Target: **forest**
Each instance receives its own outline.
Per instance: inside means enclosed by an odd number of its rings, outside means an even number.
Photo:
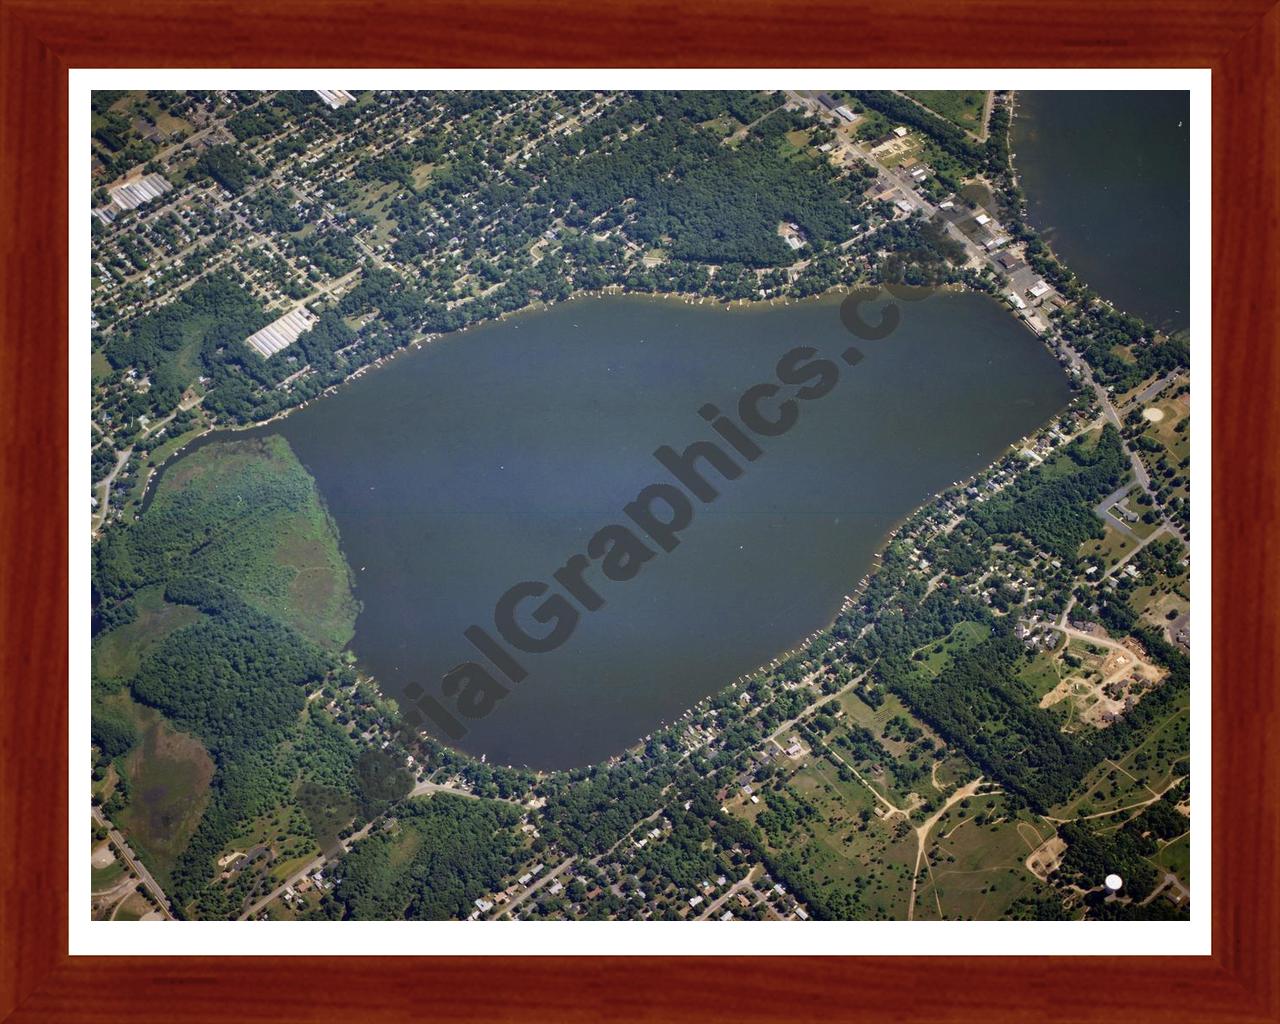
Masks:
[[[1040,467],[1020,476],[1013,485],[975,509],[970,520],[993,538],[1022,534],[1039,548],[1073,564],[1081,544],[1090,539],[1103,536],[1102,525],[1093,511],[1093,505],[1121,484],[1130,470],[1118,431],[1108,423],[1094,448],[1087,448],[1082,438],[1078,438],[1065,448],[1065,458],[1070,460],[1072,470],[1064,475],[1051,475]]]
[[[786,159],[781,150],[782,135],[805,124],[799,114],[778,112],[768,115],[736,149],[724,145],[712,134],[675,117],[656,121],[611,149],[592,153],[562,169],[548,168],[548,182],[535,193],[560,207],[572,204],[567,222],[581,226],[608,213],[626,218],[628,234],[647,245],[669,247],[674,258],[718,264],[732,262],[758,267],[789,263],[790,252],[775,230],[782,221],[795,221],[812,240],[843,241],[862,218],[855,206],[843,200],[834,172],[825,162]]]
[[[197,173],[207,175],[212,178],[223,188],[234,195],[241,193],[252,181],[263,173],[263,169],[251,160],[242,155],[233,144],[211,146],[202,153],[196,164]]]
[[[242,280],[229,273],[215,273],[201,279],[173,302],[139,317],[114,336],[105,351],[114,368],[135,367],[149,376],[150,388],[133,392],[121,413],[131,419],[144,414],[155,420],[172,410],[199,372],[210,379],[203,407],[236,423],[262,419],[308,395],[277,390],[275,386],[305,363],[317,371],[307,383],[311,395],[342,379],[349,371],[334,354],[355,342],[356,335],[334,312],[326,313],[284,353],[267,360],[243,343],[245,339],[274,319],[253,297]],[[351,261],[353,249],[349,236],[329,234],[314,237],[304,248],[326,261]]]
[[[329,668],[329,660],[301,636],[270,617],[256,611],[227,591],[202,581],[188,578],[172,580],[164,593],[170,603],[197,605],[207,616],[167,637],[144,661],[130,683],[135,699],[162,711],[178,728],[198,734],[218,762],[234,759],[237,754],[275,744],[291,729],[302,707],[305,687],[319,681]]]
[[[326,896],[322,911],[326,916],[358,920],[433,920],[465,918],[473,909],[472,901],[501,888],[524,859],[515,826],[520,812],[506,804],[437,793],[432,797],[412,799],[397,808],[394,826],[375,831],[355,846],[342,863],[340,879],[332,896]]]
[[[1072,735],[1061,731],[1059,718],[1035,705],[1025,684],[1016,677],[1015,669],[1024,658],[1024,649],[1013,633],[1013,624],[1005,618],[994,620],[992,635],[973,649],[953,656],[952,663],[931,681],[909,671],[886,674],[886,683],[925,721],[950,742],[959,746],[985,773],[1009,791],[1020,795],[1040,813],[1066,798],[1088,770],[1097,763],[1096,754]]]
[[[149,377],[150,388],[134,392],[122,414],[130,420],[144,414],[155,420],[175,408],[185,390],[195,382],[195,368],[202,360],[209,368],[223,365],[218,351],[234,346],[271,321],[241,282],[226,274],[215,274],[201,279],[172,302],[135,319],[124,332],[117,332],[105,350],[108,359],[117,371],[132,367]]]
[[[215,858],[243,824],[289,801],[300,777],[330,788],[333,803],[372,816],[406,793],[412,781],[381,752],[364,751],[330,721],[303,714],[306,695],[332,677],[355,682],[331,654],[298,630],[317,631],[315,610],[300,619],[290,599],[295,567],[276,558],[281,524],[302,535],[330,529],[309,477],[279,437],[219,445],[187,456],[180,482],[163,481],[145,518],[111,531],[92,549],[96,629],[118,628],[135,614],[133,595],[142,587],[162,583],[167,604],[196,607],[203,615],[152,645],[126,683],[136,701],[159,710],[177,728],[199,736],[216,764],[210,801],[193,836],[171,872],[173,900],[181,913],[196,899],[198,917],[220,917],[239,912],[240,898],[218,885],[209,885]],[[103,757],[118,756],[136,741],[129,723],[98,701],[93,714],[93,738]],[[349,629],[355,608],[338,608],[332,627]],[[316,639],[332,638],[327,628]]]
[[[633,763],[620,766],[603,766],[555,776],[547,781],[548,798],[544,813],[543,837],[570,852],[591,855],[603,853],[628,833],[635,824],[661,807],[665,773]]]
[[[194,835],[173,869],[173,902],[181,909],[204,889],[213,872],[213,860],[240,824],[287,799],[294,774],[277,745],[295,730],[308,688],[320,682],[333,665],[326,655],[287,626],[251,608],[229,591],[202,580],[176,579],[165,588],[167,601],[196,605],[207,617],[172,634],[147,656],[129,684],[134,698],[159,710],[178,727],[196,734],[205,744],[217,765],[211,799]]]

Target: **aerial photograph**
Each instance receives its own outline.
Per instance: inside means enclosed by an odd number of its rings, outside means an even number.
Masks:
[[[93,90],[79,173],[91,284],[90,495],[72,487],[91,547],[91,676],[73,699],[90,714],[92,847],[73,842],[73,866],[88,854],[92,921],[1191,921],[1191,93],[1186,91],[858,90],[809,90]]]

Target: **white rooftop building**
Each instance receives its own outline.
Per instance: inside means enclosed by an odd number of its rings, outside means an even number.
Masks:
[[[304,333],[313,327],[318,318],[304,307],[299,307],[279,318],[246,339],[246,343],[266,359],[292,344]]]
[[[125,183],[109,190],[111,201],[110,205],[94,212],[96,216],[105,223],[111,223],[120,212],[132,210],[161,196],[173,189],[172,184],[160,174],[149,174],[139,179]]]
[[[330,109],[337,109],[356,99],[349,91],[337,89],[339,90],[313,90]]]

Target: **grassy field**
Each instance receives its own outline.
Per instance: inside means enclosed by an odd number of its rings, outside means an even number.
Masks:
[[[990,636],[990,627],[982,623],[968,621],[957,624],[946,639],[921,648],[917,653],[923,656],[922,660],[915,660],[915,668],[933,679],[948,665],[956,655],[972,649]]]
[[[131,793],[128,805],[116,815],[116,822],[128,837],[129,842],[164,887],[168,882],[168,873],[193,833],[207,804],[214,765],[202,743],[191,735],[176,731],[158,712],[135,703],[123,693],[105,699],[127,711],[138,728],[140,741],[124,760]]]
[[[222,852],[223,857],[234,852],[246,853],[259,846],[270,848],[275,855],[270,865],[269,876],[273,883],[280,883],[321,853],[313,840],[310,825],[302,809],[295,804],[278,806],[255,820],[245,823],[241,829],[228,843]]]
[[[97,638],[93,648],[93,662],[95,670],[104,678],[126,678],[133,675],[146,653],[172,633],[199,620],[202,614],[192,606],[171,604],[163,599],[164,586],[153,585],[138,592],[134,599],[137,612],[137,619]]]
[[[119,859],[114,857],[105,867],[91,867],[91,891],[95,893],[105,892],[113,887],[124,877],[125,869]],[[108,845],[104,842],[102,846]]]
[[[860,772],[868,785],[897,806],[920,817],[927,801],[938,796],[939,787],[949,789],[961,781],[969,781],[976,773],[960,753],[947,747],[933,729],[916,717],[895,694],[887,694],[882,705],[873,710],[852,692],[839,698],[846,715],[827,738],[827,746]],[[860,727],[869,731],[875,739],[879,750],[874,757],[859,757],[841,740],[849,734],[850,727]],[[976,635],[974,623],[961,623],[952,639],[965,644]]]
[[[965,129],[976,133],[980,130],[986,95],[985,91],[964,91],[926,90],[924,91],[907,91],[907,95],[929,108],[936,113]]]
[[[1190,575],[1187,570],[1175,577],[1159,574],[1154,581],[1136,588],[1130,598],[1130,604],[1140,615],[1142,619],[1158,627],[1165,627],[1170,623],[1169,613],[1173,612],[1175,618],[1189,614],[1190,608]]]
[[[321,850],[327,851],[336,845],[339,832],[351,823],[357,811],[357,805],[348,793],[334,787],[311,782],[303,782],[296,793],[298,804],[308,819],[317,844]]]
[[[941,818],[931,834],[927,852],[929,864],[917,894],[915,920],[990,920],[1002,918],[1016,899],[1042,891],[1043,886],[1024,866],[1028,854],[1053,834],[1050,828],[1027,814],[1011,812],[1003,796],[976,796],[955,806]]]
[[[1050,811],[1053,816],[1068,819],[1081,815],[1103,815],[1149,801],[1168,787],[1172,781],[1186,774],[1189,754],[1189,724],[1190,696],[1184,692],[1165,717],[1151,725],[1120,758],[1100,764],[1090,772],[1070,800]]]
[[[1164,449],[1165,457],[1170,465],[1177,468],[1181,483],[1171,489],[1172,496],[1186,499],[1189,495],[1188,476],[1183,464],[1190,456],[1190,395],[1182,395],[1176,398],[1164,398],[1148,404],[1146,410],[1155,412],[1159,417],[1156,421],[1148,422],[1142,435],[1145,440],[1153,441]],[[1142,456],[1148,467],[1154,471],[1160,453],[1143,452]]]
[[[164,474],[147,516],[179,518],[173,532],[199,540],[185,557],[186,571],[224,582],[255,607],[284,621],[323,646],[339,650],[351,639],[358,607],[351,593],[349,569],[338,545],[337,530],[313,482],[282,437],[271,437],[258,441],[234,441],[208,445],[183,458]]]
[[[995,198],[987,185],[980,181],[974,181],[965,184],[959,191],[959,195],[967,201],[975,203],[994,213],[998,213]]]
[[[1109,524],[1104,524],[1104,537],[1100,540],[1090,540],[1083,543],[1079,553],[1081,557],[1094,556],[1100,559],[1107,568],[1114,566],[1137,546],[1137,542]]]
[[[154,910],[150,903],[140,894],[133,892],[124,898],[116,907],[111,919],[115,921],[139,921],[146,915]]]
[[[1151,858],[1156,865],[1166,870],[1174,872],[1185,885],[1190,885],[1190,835],[1186,834],[1165,844],[1160,851]]]
[[[418,164],[413,170],[412,175],[413,188],[417,191],[421,191],[431,179],[435,165],[430,163]]]
[[[722,138],[729,136],[741,126],[734,118],[727,114],[723,114],[708,121],[701,122],[699,126]]]
[[[835,899],[846,893],[856,893],[855,917],[865,919],[898,919],[905,917],[916,844],[909,827],[900,817],[888,822],[875,815],[875,799],[862,783],[845,776],[827,758],[805,758],[779,787],[787,799],[805,801],[818,812],[799,825],[783,830],[765,829],[771,849],[792,856],[809,885]],[[758,823],[767,810],[772,786],[766,788],[758,805],[739,794],[729,802],[730,811]]]
[[[810,149],[811,132],[807,130],[795,130],[786,133],[779,144],[779,152],[785,158],[795,161],[814,159],[814,154]]]
[[[1018,675],[1031,689],[1033,696],[1037,700],[1057,686],[1062,677],[1061,662],[1056,652],[1050,653],[1039,653],[1029,662],[1019,669]]]

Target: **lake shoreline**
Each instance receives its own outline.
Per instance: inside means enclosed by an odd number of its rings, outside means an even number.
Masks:
[[[782,644],[768,650],[767,655],[752,667],[743,672],[733,669],[731,675],[721,676],[721,684],[698,694],[695,699],[684,705],[673,714],[670,709],[660,720],[655,719],[654,728],[644,735],[637,736],[628,744],[619,746],[607,755],[592,756],[575,764],[561,763],[552,768],[542,768],[543,772],[573,771],[572,769],[608,763],[617,758],[625,758],[629,752],[641,748],[653,733],[670,727],[686,718],[698,705],[724,691],[728,687],[739,685],[742,679],[748,677],[808,647],[815,638],[827,632],[846,609],[858,600],[881,567],[884,553],[897,537],[902,525],[922,509],[938,499],[938,495],[987,469],[992,462],[984,462],[979,467],[970,463],[974,470],[960,480],[948,480],[924,496],[922,500],[892,519],[874,541],[868,556],[859,564],[864,571],[848,577],[850,582],[856,580],[854,587],[842,589],[839,597],[830,601],[826,608],[817,616],[810,617],[804,628],[803,632],[797,631],[795,643]],[[846,288],[836,288],[822,294],[801,300],[767,302],[736,302],[731,306],[726,303],[717,303],[723,310],[742,313],[755,310],[766,311],[771,307],[777,310],[784,306],[810,305],[810,312],[795,323],[798,328],[803,328],[804,323],[817,324],[813,316],[818,315],[821,323],[828,324],[822,333],[812,335],[815,339],[826,338],[828,346],[832,343],[832,324],[828,319],[829,313],[820,311],[833,311],[836,307],[835,298],[850,290]],[[964,342],[964,330],[975,330],[982,332],[982,325],[986,324],[989,331],[1000,323],[1020,323],[1016,319],[1009,321],[1003,320],[1007,312],[998,300],[988,294],[971,289],[949,288],[945,290],[958,295],[967,292],[975,294],[984,294],[997,304],[994,308],[987,303],[981,303],[974,309],[984,311],[974,321],[967,316],[955,321],[961,331],[958,339]],[[272,429],[285,417],[277,414],[269,420],[246,425],[237,425],[236,428],[210,430],[194,439],[174,454],[190,454],[193,450],[193,444],[202,447],[206,444],[235,440],[256,430],[276,432]],[[903,336],[910,343],[910,337],[920,337],[920,333],[940,341],[948,335],[940,333],[940,325],[952,323],[948,317],[955,316],[947,311],[947,307],[943,307],[931,316],[925,316],[918,331]],[[633,310],[642,310],[651,305],[670,305],[678,307],[705,305],[705,303],[692,302],[686,297],[655,296],[646,293],[625,296],[634,301]],[[361,675],[369,679],[383,698],[397,699],[396,688],[381,679],[378,667],[365,663],[363,659],[357,658],[357,668],[361,670]],[[441,744],[469,759],[479,760],[482,747],[473,751],[464,749],[424,732],[432,740]],[[732,653],[736,650],[741,655],[751,650],[750,646],[743,648],[735,643],[727,643],[723,649],[713,653],[712,658],[732,661]],[[764,321],[756,333],[777,337],[778,329],[786,330],[787,319],[779,322],[776,317],[771,321]],[[348,572],[355,576],[361,563],[368,560],[351,551],[347,543],[343,555],[347,562]],[[710,311],[696,315],[692,323],[677,331],[677,334],[689,332],[697,324],[712,325],[716,324],[716,319],[706,319]],[[820,583],[820,577],[815,577],[811,604],[817,603],[821,596],[831,584],[831,580],[827,579],[826,588]],[[565,305],[567,301],[520,311],[522,315],[534,312],[541,315]],[[1009,352],[1020,350],[1021,344],[1009,333],[997,332],[996,337],[1005,338],[1001,346],[1015,345]],[[497,753],[491,749],[486,756],[490,763],[509,763],[509,759],[503,757],[499,747]],[[999,461],[1004,458],[1009,450],[1009,444],[1005,444],[999,451],[988,450],[982,454],[991,453],[991,461]],[[558,668],[549,665],[546,670],[551,674],[547,676],[548,686],[557,679]],[[563,322],[571,318],[580,319],[576,315],[563,313],[559,317],[559,329],[567,328],[568,324]],[[868,543],[869,539],[856,541],[858,549],[858,559],[865,558],[860,552],[868,549],[860,546]],[[969,353],[988,351],[985,342],[982,347],[960,349]],[[155,479],[152,483],[152,489],[148,496],[148,500],[155,495],[155,489],[159,484],[159,470]],[[512,335],[508,331],[507,338],[515,337],[521,344],[525,344],[524,331],[519,335]],[[597,296],[575,296],[576,300],[589,300]],[[700,674],[691,663],[690,677]],[[164,463],[163,470],[173,465],[174,459],[170,458],[168,462]],[[455,332],[442,337],[447,338],[456,337],[464,332]],[[1038,429],[1048,418],[1043,421],[1039,421],[1029,430]],[[786,622],[787,614],[782,614],[778,619],[778,623]],[[844,334],[837,324],[835,338]],[[1024,418],[1019,429],[1027,428],[1028,420]],[[1043,341],[1038,343],[1036,348],[1043,352]],[[308,471],[316,479],[315,471],[308,465]],[[562,748],[567,751],[572,751],[572,743]],[[599,322],[593,337],[599,337]],[[860,529],[851,524],[844,529]],[[701,670],[701,676],[707,676],[707,669]],[[816,628],[811,624],[816,622],[823,623]],[[583,320],[584,326],[590,327],[588,320]],[[411,347],[425,347],[425,342]],[[374,608],[375,621],[380,617]],[[956,358],[966,359],[957,352]],[[864,510],[870,513],[874,505]],[[724,334],[723,329],[717,329],[719,334]],[[407,380],[412,380],[415,375],[411,374]],[[519,763],[511,767],[523,767]],[[354,656],[356,651],[348,648]],[[399,353],[408,350],[399,348]],[[529,758],[535,763],[538,758]],[[654,695],[654,699],[660,699],[659,695]],[[312,426],[319,421],[311,421]],[[326,494],[326,504],[328,504],[328,494]],[[1002,347],[997,351],[1006,351]],[[803,572],[803,567],[796,570]],[[797,616],[790,616],[798,621]],[[587,329],[584,334],[591,333]],[[865,527],[862,528],[865,536]],[[749,348],[743,350],[750,352]]]
[[[1133,111],[1092,100],[1089,91],[1077,95],[1032,92],[1041,105],[1051,101],[1059,106],[1053,110],[1034,109],[1023,95],[1015,92],[1011,107],[1009,171],[1024,199],[1026,224],[1059,264],[1070,268],[1082,285],[1119,314],[1134,317],[1169,335],[1188,330],[1189,277],[1183,278],[1183,260],[1159,263],[1162,252],[1189,254],[1188,235],[1170,229],[1177,218],[1171,208],[1159,216],[1161,198],[1171,204],[1171,167],[1184,157],[1160,121],[1146,116],[1137,120]],[[1102,181],[1079,181],[1079,162],[1072,159],[1072,146],[1089,143],[1090,137],[1079,132],[1076,124],[1111,119],[1096,129],[1108,138],[1129,140],[1119,167],[1101,169]],[[1145,203],[1126,198],[1122,186],[1140,182]],[[1034,131],[1047,121],[1059,129],[1046,141],[1039,141]],[[1032,194],[1025,188],[1028,166],[1039,180]],[[1145,249],[1125,249],[1133,237],[1151,240]],[[1191,116],[1170,107],[1160,112],[1169,118]],[[1185,280],[1185,287],[1170,292],[1170,280]],[[1181,196],[1186,183],[1178,183],[1174,191]]]
[[[692,306],[706,305],[719,306],[727,312],[759,312],[784,306],[826,300],[836,293],[848,294],[861,288],[883,290],[881,285],[837,285],[804,298],[760,299],[736,299],[721,303],[704,296],[696,296],[685,293],[628,291],[617,284],[602,289],[577,291],[559,302],[547,303],[539,300],[519,309],[480,320],[451,332],[423,335],[415,338],[393,352],[356,368],[342,380],[313,397],[275,413],[266,419],[245,424],[221,424],[208,426],[154,467],[143,490],[135,517],[140,517],[149,507],[164,470],[193,446],[211,443],[210,435],[251,432],[284,420],[311,404],[339,393],[347,386],[372,371],[382,369],[399,357],[438,342],[458,338],[474,328],[493,325],[524,316],[548,311],[580,300],[615,296],[663,301]],[[983,295],[1008,308],[998,295],[972,288],[958,282],[928,287],[934,291],[943,293]],[[1008,307],[1015,321],[1043,343],[1043,339]]]

